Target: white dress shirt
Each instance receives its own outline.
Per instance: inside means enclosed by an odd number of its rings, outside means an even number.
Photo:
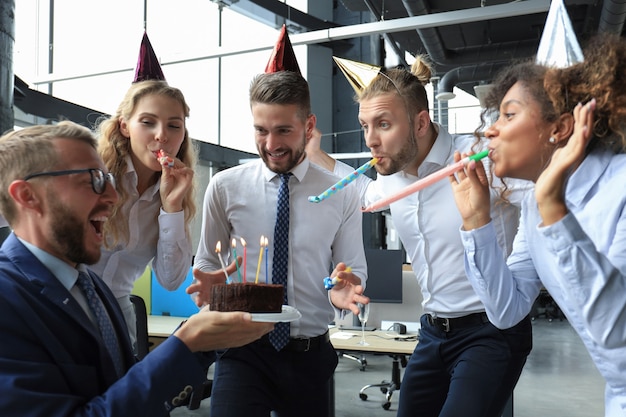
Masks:
[[[499,327],[508,327],[529,312],[540,289],[543,285],[558,304],[572,326],[579,334],[597,367],[607,382],[605,406],[605,416],[626,416],[626,312],[625,308],[626,238],[626,195],[623,191],[626,183],[626,155],[617,155],[604,151],[597,151],[590,154],[568,180],[566,187],[566,202],[569,212],[560,222],[544,227],[538,211],[534,193],[529,193],[523,203],[519,233],[515,239],[513,251],[506,263],[501,261],[502,255],[494,243],[494,229],[492,224],[470,231],[461,231],[466,251],[466,263],[468,274],[477,292],[485,304],[491,321]]]
[[[117,298],[130,295],[136,281],[143,273],[150,262],[160,285],[169,290],[176,290],[184,281],[191,267],[192,251],[190,238],[186,235],[184,223],[184,212],[168,213],[163,211],[159,192],[160,180],[139,196],[137,190],[137,175],[130,157],[127,159],[128,169],[124,176],[117,181],[123,181],[130,197],[118,213],[128,219],[129,239],[127,243],[119,243],[113,248],[103,248],[100,262],[89,267],[104,280]]]
[[[411,261],[423,298],[422,304],[424,312],[435,316],[452,318],[486,310],[467,279],[464,269],[464,249],[458,234],[459,226],[462,222],[448,178],[438,182],[391,204],[390,209],[394,225]],[[453,136],[436,124],[439,133],[430,151],[418,169],[418,177],[402,172],[386,176],[378,174],[376,182],[365,176],[357,177],[356,185],[362,197],[362,205],[366,206],[387,195],[393,194],[420,179],[453,163],[454,151],[469,152],[476,139],[472,135]],[[507,181],[513,192],[509,197],[510,204],[495,201],[499,199],[499,190],[492,189],[493,210],[492,217],[498,225],[497,242],[509,251],[517,228],[519,212],[518,208],[523,192],[531,187],[531,183]],[[355,169],[338,162],[333,172],[344,177]]]
[[[289,304],[301,312],[302,318],[291,323],[291,336],[312,337],[325,333],[336,312],[329,301],[328,291],[324,287],[323,279],[327,277],[337,263],[345,262],[365,285],[367,270],[363,246],[362,221],[358,198],[354,190],[344,190],[319,203],[308,202],[308,196],[319,194],[340,179],[306,159],[291,171],[293,175],[289,181],[290,203],[289,259],[287,290]],[[267,237],[269,241],[267,256],[264,252],[258,281],[271,283],[274,233],[280,177],[266,167],[262,160],[258,159],[217,173],[209,183],[204,199],[202,229],[194,266],[205,271],[220,270],[220,263],[215,251],[217,242],[221,242],[221,252],[225,264],[232,262],[231,239],[236,238],[237,256],[243,256],[243,249],[239,239],[243,237],[247,244],[246,280],[255,281],[261,236]],[[239,278],[236,272],[231,277],[236,283]]]

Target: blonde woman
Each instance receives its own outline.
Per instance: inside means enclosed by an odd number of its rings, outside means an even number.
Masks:
[[[195,214],[193,170],[196,160],[196,155],[186,128],[186,120],[190,111],[181,91],[160,80],[147,80],[132,84],[114,115],[98,124],[99,152],[109,171],[116,177],[119,199],[104,229],[105,241],[100,261],[92,268],[109,285],[123,310],[133,344],[136,338],[135,313],[129,297],[135,282],[150,262],[160,285],[169,290],[176,290],[184,281],[192,262],[192,247],[189,230],[189,224]]]

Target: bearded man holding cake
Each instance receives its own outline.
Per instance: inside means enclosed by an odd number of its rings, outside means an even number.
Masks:
[[[329,416],[329,385],[338,360],[328,336],[328,323],[350,311],[358,315],[357,303],[368,303],[369,299],[363,294],[367,272],[362,236],[362,221],[358,196],[354,187],[348,187],[319,204],[311,204],[307,198],[336,183],[339,177],[309,162],[304,149],[315,128],[316,117],[311,111],[309,86],[301,74],[284,26],[264,74],[254,77],[250,89],[250,100],[256,143],[260,159],[219,172],[211,179],[204,198],[202,232],[194,264],[195,283],[188,288],[199,306],[212,303],[211,309],[241,309],[255,313],[273,309],[273,313],[260,315],[262,320],[276,320],[275,330],[261,339],[240,348],[218,351],[214,374],[210,406],[210,417],[268,417],[272,411],[279,417]],[[216,282],[203,273],[223,268],[222,256],[232,263],[238,255],[232,248],[243,238],[247,243],[248,260],[236,264],[237,272]],[[331,270],[337,284],[328,291],[324,286],[324,280]],[[218,242],[232,249],[215,253]],[[267,246],[256,246],[250,242],[263,242],[263,235],[269,239]],[[274,306],[264,305],[271,298],[275,298]],[[224,274],[235,271],[231,264]]]

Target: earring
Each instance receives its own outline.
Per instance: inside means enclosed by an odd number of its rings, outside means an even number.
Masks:
[[[554,137],[550,137],[549,139],[549,143],[554,144],[556,143],[556,139]]]

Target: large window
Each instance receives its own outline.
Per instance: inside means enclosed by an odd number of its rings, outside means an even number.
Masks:
[[[146,11],[147,32],[169,83],[183,91],[191,109],[188,125],[192,138],[250,152],[255,152],[248,99],[248,87],[253,76],[263,71],[271,52],[269,49],[219,58],[206,58],[215,54],[219,46],[232,49],[247,47],[251,45],[272,45],[277,40],[278,30],[224,7],[221,11],[217,3],[209,0],[187,0],[180,2],[165,0],[148,0]],[[144,2],[140,0],[109,0],[105,3],[88,0],[55,0],[53,11],[48,0],[21,0],[16,2],[16,37],[14,51],[14,72],[32,88],[105,113],[113,113],[132,80],[144,27]],[[295,48],[301,68],[306,71],[306,46]]]

